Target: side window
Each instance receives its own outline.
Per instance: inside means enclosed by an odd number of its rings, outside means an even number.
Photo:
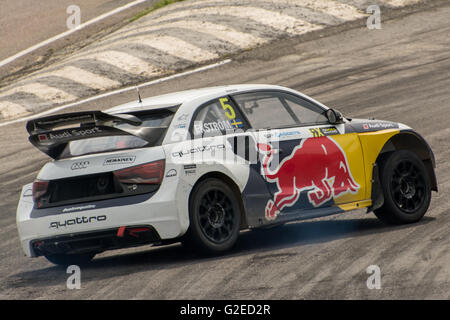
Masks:
[[[257,129],[268,128],[274,128],[288,126],[294,126],[298,124],[298,122],[295,115],[290,108],[282,101],[277,93],[265,92],[256,92],[252,93],[248,93],[233,95],[233,98],[245,114],[253,128]]]
[[[192,133],[196,136],[215,136],[233,132],[237,129],[247,130],[248,126],[238,109],[233,104],[231,100],[227,97],[222,97],[200,108],[196,114],[192,122]]]
[[[328,120],[325,114],[323,109],[321,107],[317,106],[306,100],[296,96],[289,94],[284,94],[283,92],[282,96],[286,103],[290,108],[297,118],[301,124],[317,124],[328,123]]]
[[[239,94],[232,96],[243,111],[253,127],[258,129],[267,128],[275,128],[302,125],[328,123],[324,110],[320,107],[302,98],[288,93],[278,92],[255,92],[251,93]]]

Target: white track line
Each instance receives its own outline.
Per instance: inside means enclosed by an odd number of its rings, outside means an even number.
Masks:
[[[149,76],[155,76],[161,73],[162,71],[143,60],[127,53],[119,51],[113,50],[109,50],[96,53],[87,57],[82,57],[85,59],[95,59],[106,63],[111,64],[130,73],[138,75]]]
[[[82,104],[93,101],[113,95],[129,91],[131,90],[135,90],[136,86],[132,86],[102,94],[79,101],[61,106],[30,116],[6,122],[0,123],[0,127],[6,126],[12,124],[30,120],[65,109]],[[231,62],[231,59],[227,59],[219,62],[181,73],[169,76],[151,81],[139,85],[139,87],[144,87],[164,82],[181,77],[215,68]]]
[[[90,25],[122,11],[147,1],[149,0],[137,0],[132,2],[101,15],[84,23],[79,25],[77,28],[71,29],[58,35],[57,35],[37,44],[22,51],[4,60],[0,61],[0,67],[1,67],[25,55],[34,51],[55,41],[65,37],[86,27]]]
[[[26,115],[31,113],[28,111],[21,105],[7,101],[3,101],[1,102],[0,103],[0,112],[3,116],[4,117],[12,117],[20,115]]]
[[[138,32],[146,32],[164,30],[168,28],[175,28],[186,29],[208,34],[213,36],[221,40],[228,41],[241,48],[246,48],[253,45],[265,43],[269,39],[264,39],[249,33],[245,33],[228,26],[205,21],[189,20],[185,20],[162,24],[158,26],[140,27]],[[118,38],[122,38],[127,36],[131,36],[137,32],[135,29],[118,34],[116,37],[112,37],[107,40],[113,40]],[[98,50],[98,47],[94,49]]]
[[[417,3],[418,2],[420,2],[420,0],[383,0],[381,1],[392,6],[396,7],[400,7]]]
[[[308,31],[322,28],[322,26],[316,25],[300,19],[284,14],[278,12],[256,7],[248,6],[217,6],[215,7],[200,8],[170,13],[165,15],[151,20],[150,25],[160,24],[162,22],[173,19],[187,17],[187,16],[207,14],[222,15],[230,15],[252,20],[264,25],[267,25],[281,31],[293,34],[300,34]]]
[[[44,100],[50,101],[54,103],[64,103],[68,101],[72,101],[77,99],[77,97],[62,90],[57,88],[46,85],[42,83],[35,82],[19,86],[4,92],[2,92],[1,97],[7,96],[13,94],[21,92],[31,93]]]
[[[192,44],[175,37],[167,36],[141,36],[132,38],[128,41],[123,41],[126,43],[134,43],[141,44],[152,47],[176,57],[194,62],[199,62],[216,59],[218,58],[218,55],[209,51],[200,48]]]
[[[27,78],[28,82],[33,81],[39,81],[39,79],[50,76],[55,76],[69,79],[94,89],[103,90],[120,86],[120,82],[114,80],[71,65],[62,67],[57,65],[58,69],[51,71],[41,71],[34,74]],[[107,50],[109,51],[99,52],[80,59],[84,59],[89,58],[111,64],[130,73],[153,77],[158,76],[162,72],[151,65],[140,59],[128,54],[117,51]],[[9,94],[12,89],[5,89],[8,91],[0,91],[0,98]],[[74,63],[80,60],[76,55],[75,57],[71,59],[71,63]],[[13,88],[17,87],[17,84],[8,86]]]
[[[39,78],[46,76],[55,76],[69,79],[94,89],[103,90],[114,87],[117,87],[121,85],[121,83],[102,76],[96,74],[73,66],[66,66],[61,69],[45,74],[40,75]]]

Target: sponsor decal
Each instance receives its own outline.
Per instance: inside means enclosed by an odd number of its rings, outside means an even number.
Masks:
[[[299,131],[289,131],[287,132],[280,132],[275,134],[276,137],[279,138],[289,136],[298,135],[302,133]]]
[[[166,175],[166,177],[173,177],[177,175],[177,171],[174,169],[172,169],[168,171]]]
[[[235,119],[236,115],[236,114],[233,107],[228,103],[229,101],[227,97],[221,97],[223,98],[219,98],[219,102],[225,112],[226,117],[231,120]]]
[[[217,145],[210,145],[197,147],[185,150],[180,151],[172,152],[172,156],[175,157],[182,157],[186,155],[202,152],[211,151],[219,149],[225,149],[225,145],[224,144],[221,144]]]
[[[61,227],[66,227],[74,225],[91,223],[96,222],[106,221],[107,219],[106,215],[98,215],[100,216],[95,216],[85,217],[87,216],[78,217],[71,219],[60,221],[56,221],[50,222],[50,224],[49,228],[53,228],[57,229]]]
[[[268,201],[265,207],[265,216],[267,220],[274,220],[277,216],[284,208],[293,206],[297,201],[301,193],[306,192],[308,200],[314,207],[318,207],[333,199],[348,193],[356,194],[360,188],[359,184],[353,179],[347,160],[345,153],[337,143],[329,137],[324,136],[317,138],[311,138],[302,140],[300,144],[293,149],[292,153],[281,161],[277,168],[270,170],[268,166],[272,159],[275,151],[270,144],[265,144],[259,143],[258,148],[263,155],[262,170],[268,182],[277,184],[278,191],[274,193],[274,197]]]
[[[265,133],[263,136],[268,139],[272,138],[273,137],[279,138],[283,137],[287,137],[296,135],[300,135],[301,133],[300,131],[296,130],[295,131],[279,132],[275,130],[274,130],[271,132]]]
[[[81,137],[93,135],[103,132],[100,128],[96,127],[92,127],[94,128],[84,129],[71,129],[56,133],[49,133],[46,135],[48,140],[57,140],[70,138],[75,137]],[[40,141],[44,141],[42,140],[40,139]]]
[[[229,121],[227,120],[220,120],[222,121],[217,121],[213,122],[203,123],[200,121],[195,121],[194,126],[194,130],[195,134],[201,134],[205,133],[221,131],[232,130],[233,128]]]
[[[321,131],[326,135],[330,135],[339,134],[339,132],[336,127],[324,127],[326,128],[321,128]]]
[[[186,128],[186,124],[184,123],[182,124],[175,125],[175,128],[178,129],[182,129]]]
[[[385,129],[398,128],[398,124],[394,123],[384,122],[376,122],[374,123],[364,123],[363,125],[363,129],[366,130],[381,130]]]
[[[178,121],[183,122],[187,120],[189,116],[189,114],[184,114],[180,115],[177,119]]]
[[[330,135],[339,134],[339,131],[334,127],[326,127],[324,128],[315,128],[309,129],[313,137],[321,137]]]
[[[136,158],[136,156],[115,156],[117,157],[113,157],[105,159],[103,166],[108,165],[125,164],[129,164],[134,162]]]
[[[38,135],[38,138],[40,142],[43,142],[48,140],[47,135],[45,134],[42,134]]]
[[[196,168],[197,168],[196,164],[187,164],[183,166],[185,174],[186,175],[194,175],[196,172]]]
[[[23,197],[30,197],[34,194],[32,194],[32,190],[31,188],[26,190],[25,190],[23,194]]]
[[[96,208],[96,205],[86,205],[84,206],[73,207],[65,208],[62,211],[62,213],[66,213],[76,211],[80,211],[94,209]]]
[[[242,128],[243,126],[243,124],[242,120],[235,118],[237,119],[229,120],[229,121],[233,129],[234,128]]]
[[[88,167],[90,163],[89,161],[82,161],[80,162],[76,162],[71,165],[71,170],[73,170],[84,169]]]

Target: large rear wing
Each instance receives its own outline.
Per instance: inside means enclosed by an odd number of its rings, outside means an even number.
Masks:
[[[131,135],[136,136],[151,143],[155,143],[161,136],[161,131],[167,130],[167,127],[141,127],[142,121],[139,117],[131,114],[110,114],[99,111],[88,111],[84,112],[76,112],[50,116],[28,121],[26,127],[29,134],[29,140],[34,146],[54,159],[59,157],[69,142],[72,141],[98,137],[125,135]],[[126,129],[116,127],[118,123],[125,124],[129,124]],[[174,112],[169,109],[164,109],[168,112]]]

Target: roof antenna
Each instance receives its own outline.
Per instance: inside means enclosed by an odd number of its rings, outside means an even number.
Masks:
[[[138,102],[141,103],[142,103],[142,100],[140,94],[139,88],[137,85],[136,88],[138,96]]]

